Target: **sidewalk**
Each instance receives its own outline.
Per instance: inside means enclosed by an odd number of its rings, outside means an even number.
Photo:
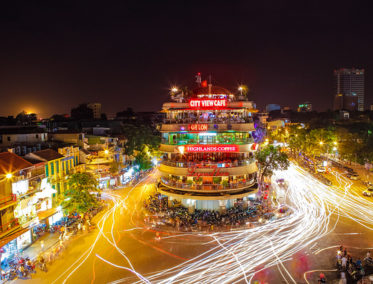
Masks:
[[[48,251],[51,248],[56,244],[59,243],[59,238],[60,234],[58,232],[52,233],[47,232],[49,233],[46,233],[32,244],[32,245],[28,247],[22,252],[21,256],[24,257],[28,257],[33,260],[34,259],[42,252]],[[44,243],[44,247],[41,246],[42,240]]]
[[[47,232],[24,250],[17,255],[23,259],[27,257],[34,261],[40,254],[48,255],[52,250],[52,249],[59,245],[60,239],[60,233],[56,231],[57,232],[51,233]],[[63,241],[64,246],[69,245],[69,244],[82,236],[86,235],[95,230],[88,230],[85,232],[81,231],[74,235],[70,235],[68,239]],[[97,213],[92,219],[92,223],[96,223],[94,221],[106,211],[106,206],[104,206],[102,210]],[[8,270],[9,266],[3,269],[4,271]],[[43,247],[41,246],[43,241]]]

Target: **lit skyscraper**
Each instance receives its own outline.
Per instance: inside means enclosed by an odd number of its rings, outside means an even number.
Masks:
[[[353,69],[340,68],[342,69],[335,70],[334,74],[336,82],[336,90],[334,102],[334,110],[346,109],[347,110],[354,111],[352,110],[364,111],[365,107],[364,106],[364,69]]]

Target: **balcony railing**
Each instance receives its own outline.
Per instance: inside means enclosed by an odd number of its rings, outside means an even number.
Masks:
[[[239,189],[252,186],[255,182],[254,180],[245,181],[241,181],[231,182],[227,184],[205,184],[187,183],[183,183],[180,181],[176,181],[163,177],[161,177],[161,179],[162,183],[168,186],[179,189],[196,190],[230,190]]]
[[[14,202],[17,201],[17,196],[14,194],[10,194],[12,195],[4,196],[0,196],[0,207],[5,205],[10,202]]]
[[[4,232],[9,231],[16,227],[20,225],[18,219],[19,218],[15,218],[13,219],[9,222],[0,226],[0,233],[6,233]]]
[[[254,141],[252,138],[242,139],[237,139],[233,141],[226,139],[217,139],[213,141],[199,141],[195,139],[191,139],[187,140],[188,139],[182,139],[174,140],[173,143],[170,143],[169,140],[162,138],[161,143],[164,144],[170,145],[174,145],[201,144],[225,144],[229,145],[230,144],[234,144],[241,145],[254,143]]]
[[[182,161],[177,161],[165,160],[161,161],[161,164],[173,167],[188,168],[194,167],[199,168],[212,168],[216,167],[221,168],[226,168],[235,167],[246,166],[254,162],[256,160],[253,158],[251,159],[242,160],[226,161],[215,162],[207,161],[209,162],[203,161],[192,162]]]
[[[177,124],[198,123],[208,123],[215,124],[226,123],[230,124],[249,123],[253,123],[253,122],[252,118],[210,118],[206,119],[200,118],[181,118],[179,119],[164,119],[163,122],[165,124]]]

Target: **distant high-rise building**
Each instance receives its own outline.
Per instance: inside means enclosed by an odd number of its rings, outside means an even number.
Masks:
[[[86,106],[89,108],[93,110],[93,115],[94,119],[100,119],[101,117],[101,103],[90,103]]]
[[[336,91],[334,101],[334,110],[339,110],[344,109],[352,111],[356,110],[360,111],[364,111],[365,107],[364,106],[364,77],[365,69],[356,69],[354,68],[350,69],[344,68],[340,68],[342,69],[335,70],[334,73],[336,84]]]

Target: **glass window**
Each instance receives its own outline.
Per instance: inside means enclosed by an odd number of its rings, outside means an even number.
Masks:
[[[54,175],[54,165],[53,161],[50,165],[51,169],[51,175]]]
[[[45,172],[47,178],[49,175],[49,168],[47,163],[45,166]]]
[[[57,161],[55,162],[56,170],[57,175],[59,172],[59,162]]]

